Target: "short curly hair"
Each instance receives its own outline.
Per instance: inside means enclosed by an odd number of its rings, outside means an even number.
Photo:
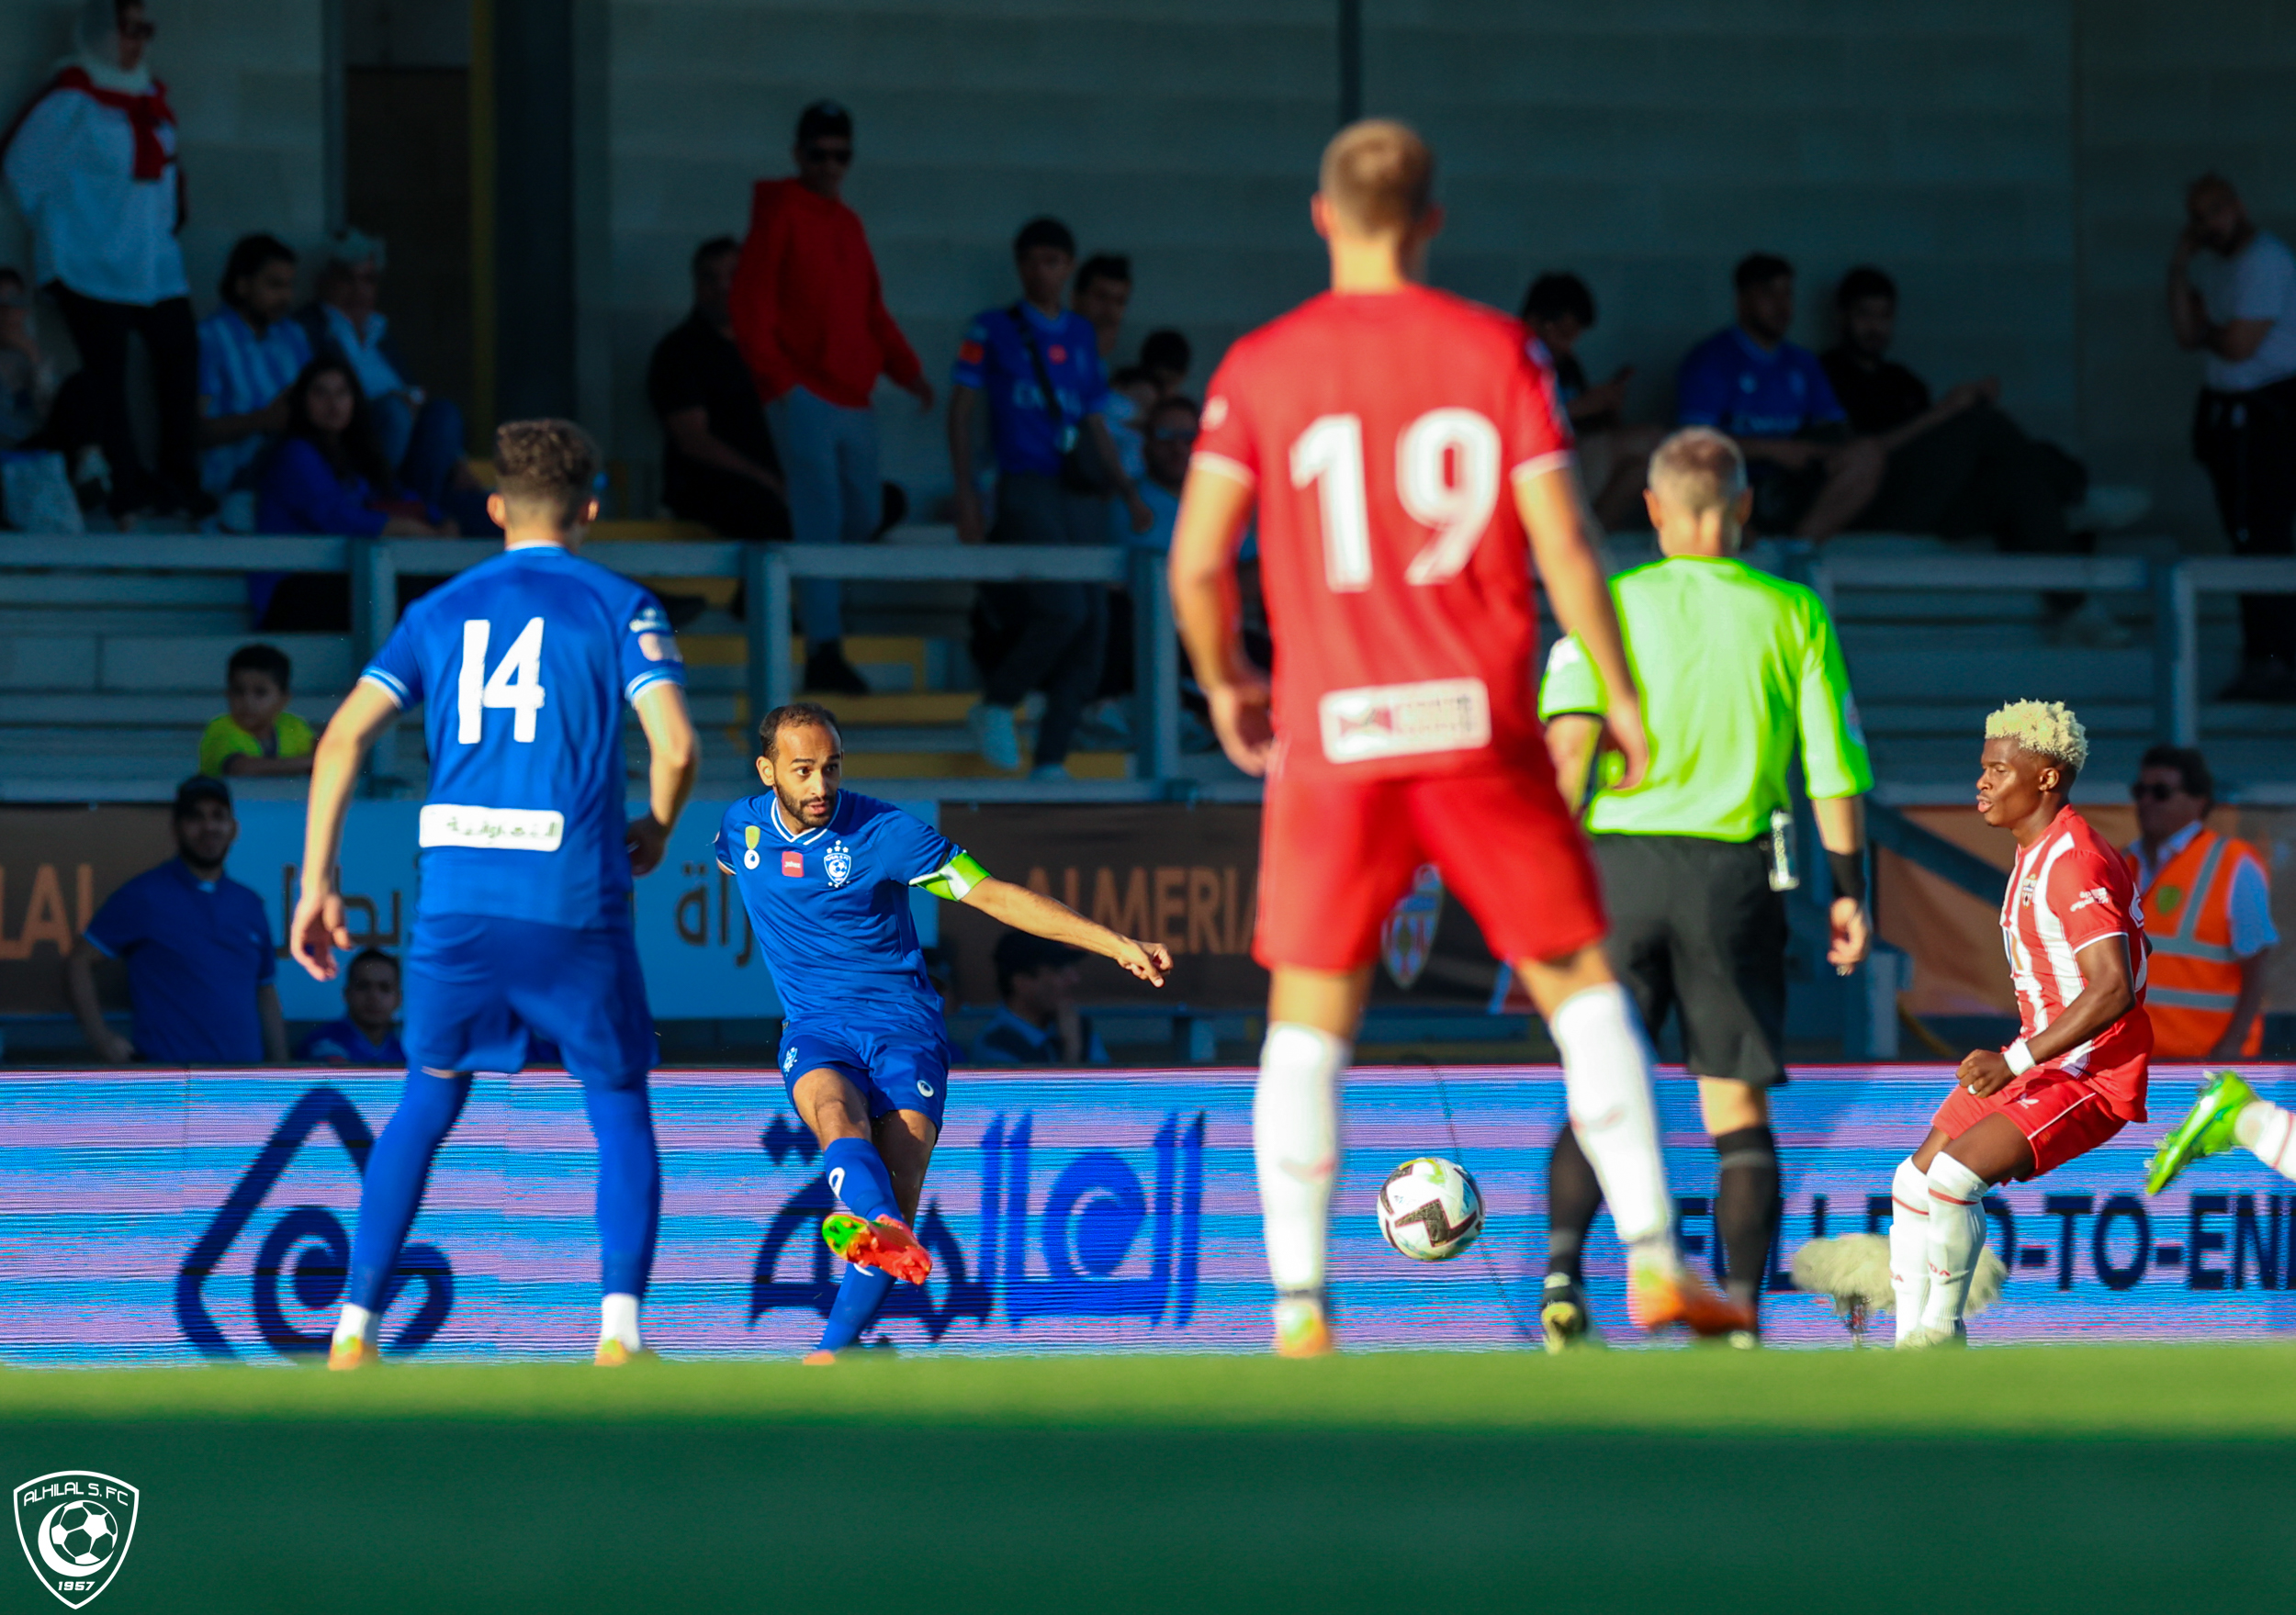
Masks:
[[[2087,731],[2071,709],[2061,702],[2027,700],[2010,702],[1988,716],[1985,725],[1986,739],[2014,738],[2027,750],[2054,760],[2076,774],[2085,766],[2089,754]]]
[[[595,498],[603,456],[595,440],[578,423],[558,418],[504,421],[496,432],[497,490],[508,503],[566,528],[580,523],[589,502]]]

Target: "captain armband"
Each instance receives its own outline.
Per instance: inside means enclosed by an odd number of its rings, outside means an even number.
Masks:
[[[951,902],[961,902],[974,890],[991,878],[989,872],[968,853],[960,851],[947,864],[927,875],[912,880],[909,884],[940,899]]]

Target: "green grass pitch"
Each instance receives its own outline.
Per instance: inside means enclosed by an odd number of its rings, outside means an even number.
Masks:
[[[2243,1610],[2289,1608],[2296,1498],[2296,1348],[2082,1346],[1904,1356],[1885,1351],[1367,1355],[1301,1363],[1232,1358],[870,1359],[815,1371],[783,1363],[387,1368],[357,1375],[259,1369],[0,1374],[0,1483],[73,1467],[100,1470],[143,1488],[130,1557],[96,1610],[369,1611],[904,1611],[1401,1612],[1720,1610]],[[21,1565],[0,1573],[0,1613],[56,1608]]]

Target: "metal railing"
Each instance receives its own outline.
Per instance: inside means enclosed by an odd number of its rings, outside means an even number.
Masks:
[[[791,605],[796,579],[990,583],[1059,580],[1130,586],[1135,615],[1135,772],[1142,781],[1169,780],[1179,774],[1177,689],[1181,669],[1161,555],[1132,550],[903,542],[857,546],[707,541],[602,540],[584,544],[583,555],[628,576],[669,578],[740,578],[748,586],[746,692],[753,715],[788,700],[794,690]],[[1810,582],[1831,603],[1839,590],[1962,592],[1976,595],[2055,590],[2148,596],[2152,602],[2155,729],[2178,744],[2197,744],[2201,731],[2200,597],[2212,593],[2296,593],[2296,559],[2211,556],[2153,562],[2143,558],[1831,555],[1802,545],[1777,545],[1782,571]],[[151,573],[344,572],[352,580],[354,650],[363,660],[379,647],[396,622],[399,577],[450,575],[501,553],[498,543],[476,539],[0,534],[0,603],[6,602],[6,573],[36,568]]]
[[[2200,735],[2199,596],[2207,593],[2296,593],[2296,560],[2261,557],[2200,557],[2158,561],[2132,557],[2052,557],[1948,555],[1895,556],[1828,555],[1819,552],[1788,555],[1784,570],[1809,582],[1833,606],[1838,590],[1997,593],[2044,591],[2146,594],[2153,601],[2154,723],[2159,736],[2180,746],[2198,745]]]
[[[583,544],[582,555],[634,578],[740,578],[747,591],[745,689],[751,720],[793,697],[792,587],[795,578],[971,583],[1063,581],[1129,586],[1134,614],[1134,772],[1147,782],[1172,779],[1179,773],[1179,655],[1161,555],[1130,549],[900,542],[868,546],[813,545],[726,540],[601,540]],[[400,578],[452,575],[502,553],[498,540],[279,536],[0,534],[0,603],[6,602],[6,573],[36,569],[147,573],[343,572],[351,582],[353,650],[361,666],[379,649],[397,623]],[[371,755],[371,778],[388,778],[396,768],[395,735],[388,730]],[[904,530],[917,535],[945,536],[944,528]]]

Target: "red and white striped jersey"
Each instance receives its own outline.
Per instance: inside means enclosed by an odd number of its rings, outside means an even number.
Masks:
[[[2048,1063],[2098,1089],[2114,1113],[2132,1122],[2146,1121],[2145,1098],[2152,1031],[2145,1007],[2145,959],[2149,950],[2133,880],[2124,859],[2078,813],[2066,806],[2034,844],[2018,853],[2001,913],[2006,951],[2027,1039],[2036,1036],[2058,1017],[2086,987],[2077,955],[2084,947],[2115,935],[2127,936],[2135,1002],[2130,1010],[2094,1038]]]

